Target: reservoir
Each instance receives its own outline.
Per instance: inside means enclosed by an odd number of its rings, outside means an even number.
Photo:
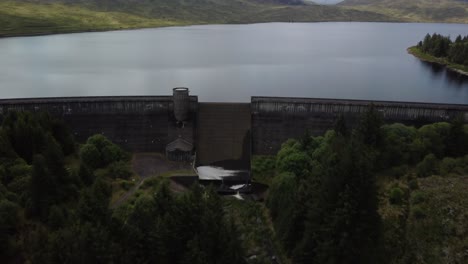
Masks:
[[[407,48],[422,40],[427,33],[437,33],[455,38],[458,34],[468,35],[468,25],[457,24],[352,23],[274,23],[239,25],[209,25],[135,30],[8,38],[0,39],[0,98],[139,95],[169,95],[171,87],[186,86],[204,102],[250,102],[250,96],[278,96],[403,101],[468,104],[468,78],[421,61],[406,52]]]

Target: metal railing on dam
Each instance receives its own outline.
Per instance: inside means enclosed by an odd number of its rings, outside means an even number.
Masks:
[[[252,97],[251,101],[252,121],[252,148],[253,154],[275,154],[287,139],[301,137],[307,129],[314,135],[321,135],[327,130],[332,128],[336,119],[342,114],[350,126],[354,125],[361,114],[367,111],[372,104],[381,115],[386,123],[396,122],[418,126],[429,123],[447,121],[460,115],[468,123],[468,105],[403,102],[329,99],[274,97]]]

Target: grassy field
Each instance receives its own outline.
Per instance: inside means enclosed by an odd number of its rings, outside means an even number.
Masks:
[[[422,52],[415,46],[408,48],[408,53],[409,53],[423,61],[440,64],[445,66],[450,69],[460,73],[468,76],[468,67],[463,65],[451,63],[445,58],[438,58]]]
[[[70,32],[99,31],[136,28],[156,27],[180,25],[185,25],[193,23],[197,23],[197,21],[184,21],[184,22],[168,19],[162,19],[150,18],[119,12],[110,12],[96,11],[82,7],[65,5],[56,3],[52,4],[42,4],[11,2],[0,2],[0,36],[11,36],[26,35],[49,34]]]
[[[399,21],[406,22],[435,22],[458,23],[468,23],[468,3],[466,2],[453,0],[439,0],[437,1],[429,0],[351,0],[347,0],[339,5],[353,10],[368,11],[387,16]]]
[[[28,1],[0,0],[0,37],[24,35],[32,35],[74,32],[97,31],[199,24],[247,23],[272,22],[315,22],[338,21],[371,21],[416,22],[437,22],[468,23],[468,3],[460,1],[448,0],[437,1],[423,0],[404,1],[400,0],[348,0],[338,6],[327,6],[311,4],[291,4],[286,0],[173,0],[143,0],[139,1],[119,0],[98,1],[94,0],[83,0],[76,2],[67,2],[63,0],[44,0]]]
[[[32,35],[74,32],[97,31],[168,26],[200,24],[276,22],[307,22],[330,21],[391,21],[387,16],[371,12],[327,6],[305,5],[300,6],[263,3],[253,0],[236,0],[232,1],[222,0],[191,2],[193,1],[170,1],[166,0],[144,1],[136,3],[125,1],[110,1],[107,6],[98,5],[92,1],[86,4],[66,4],[58,2],[51,3],[4,1],[0,1],[0,37],[24,35]]]

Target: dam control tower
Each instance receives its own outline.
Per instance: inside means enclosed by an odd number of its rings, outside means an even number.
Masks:
[[[192,117],[196,112],[191,106],[191,102],[188,88],[182,87],[177,87],[173,89],[172,105],[173,107],[173,116],[168,125],[168,136],[171,141],[166,146],[166,156],[169,160],[176,161],[192,161],[194,157],[194,138],[196,126],[194,123],[194,118]]]
[[[178,124],[182,124],[182,125],[186,122],[189,117],[190,108],[190,104],[189,89],[185,87],[175,87],[177,88],[173,88],[173,101],[174,115],[176,120]]]

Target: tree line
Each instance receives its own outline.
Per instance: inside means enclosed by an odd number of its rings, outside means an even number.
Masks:
[[[213,189],[195,186],[188,192],[178,195],[170,191],[167,182],[163,181],[153,189],[150,195],[140,197],[133,203],[127,203],[115,209],[109,209],[113,178],[127,178],[131,172],[128,164],[129,154],[103,136],[97,135],[90,137],[85,144],[78,145],[65,124],[45,113],[13,112],[4,115],[0,130],[0,263],[213,263],[243,263],[243,252],[236,227],[223,210],[223,201]],[[77,164],[74,168],[66,160],[72,158]],[[97,170],[106,172],[98,175]]]
[[[383,171],[395,177],[402,177],[412,169],[416,171],[408,176],[409,185],[415,184],[411,177],[424,177],[438,173],[468,174],[468,126],[464,125],[463,118],[456,118],[450,123],[436,123],[417,128],[400,124],[384,125],[378,112],[372,108],[362,118],[356,129],[349,129],[342,117],[338,119],[334,128],[322,136],[312,137],[307,133],[300,139],[291,139],[283,144],[273,164],[274,174],[267,201],[277,236],[294,263],[390,263],[395,260],[411,263],[412,252],[403,245],[406,238],[399,237],[395,243],[397,247],[385,239],[382,220],[378,212],[379,204],[378,192],[376,184],[378,173]],[[389,196],[394,201],[404,194],[397,193]]]
[[[114,178],[128,178],[132,172],[129,166],[129,154],[103,136],[95,134],[82,144],[77,144],[65,124],[45,113],[12,112],[4,116],[0,129],[0,263],[67,263],[245,263],[245,249],[237,225],[226,210],[225,201],[211,188],[205,188],[195,185],[187,192],[178,195],[170,190],[167,182],[163,180],[146,194],[113,210],[109,208]],[[285,142],[273,161],[265,162],[263,170],[275,172],[266,201],[276,234],[288,256],[296,263],[388,263],[391,259],[406,260],[398,263],[414,263],[414,256],[406,246],[404,233],[396,229],[390,241],[379,213],[379,200],[377,187],[378,173],[385,171],[397,178],[409,172],[408,185],[415,186],[414,177],[426,177],[433,174],[468,174],[468,127],[461,116],[449,122],[435,123],[417,128],[400,124],[384,125],[379,113],[372,107],[362,117],[356,129],[349,128],[344,117],[338,118],[334,128],[323,135],[314,137],[306,132],[302,138]],[[389,195],[390,204],[399,204],[406,194],[395,186]],[[423,209],[415,207],[412,212],[417,218],[424,215]],[[246,216],[246,221],[257,222],[258,218]],[[77,163],[71,167],[70,159]]]
[[[418,48],[425,53],[429,54],[436,57],[442,57],[447,58],[449,62],[463,65],[468,66],[468,35],[464,36],[458,35],[453,42],[450,37],[434,33],[433,35],[427,34],[422,41],[420,41],[417,45]]]

